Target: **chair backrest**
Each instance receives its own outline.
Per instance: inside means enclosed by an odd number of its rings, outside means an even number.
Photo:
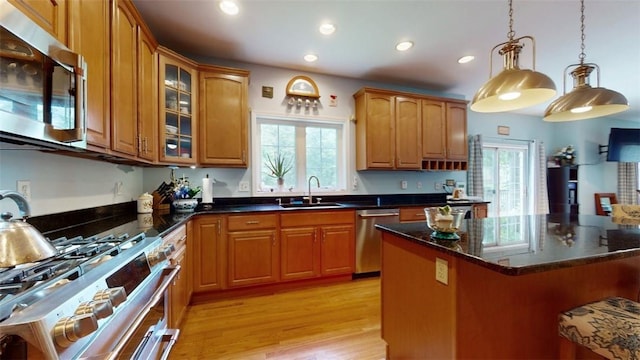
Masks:
[[[617,198],[615,193],[595,193],[594,195],[595,199],[596,215],[602,215],[607,216],[611,215],[612,209],[612,205],[618,203]]]
[[[618,218],[624,218],[635,219],[640,220],[640,205],[615,204],[612,207],[612,216]]]

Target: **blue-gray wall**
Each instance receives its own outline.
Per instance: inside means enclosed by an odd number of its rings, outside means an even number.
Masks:
[[[347,188],[351,194],[429,193],[440,191],[434,189],[434,183],[450,179],[466,181],[466,172],[371,171],[355,172],[354,124],[348,120],[355,113],[352,95],[363,86],[382,87],[392,89],[461,98],[460,95],[434,92],[424,89],[407,88],[397,85],[373,83],[363,81],[248,64],[235,64],[216,61],[220,65],[232,66],[251,70],[249,105],[253,112],[271,114],[317,116],[339,119],[349,123],[350,132]],[[120,166],[109,163],[75,158],[29,150],[0,150],[0,189],[15,190],[17,180],[31,180],[32,204],[33,216],[130,201],[137,198],[142,192],[154,190],[163,181],[169,180],[170,171],[167,167],[151,168]],[[545,123],[541,118],[515,114],[481,114],[468,111],[468,134],[482,134],[485,138],[516,139],[538,139],[544,142],[548,155],[563,146],[571,144],[576,147],[580,169],[579,201],[582,213],[593,213],[593,192],[616,192],[616,164],[603,162],[604,157],[598,155],[598,144],[606,144],[610,127],[640,127],[640,123],[601,119],[596,119],[567,123]],[[239,192],[239,181],[251,181],[251,169],[228,169],[216,168],[198,169],[182,168],[176,171],[177,176],[185,175],[196,182],[207,174],[217,180],[214,186],[214,197],[249,197],[251,192]],[[307,75],[313,78],[320,90],[321,106],[316,114],[305,114],[286,106],[285,88],[288,81],[296,75]],[[0,201],[0,211],[17,211],[11,200]],[[272,86],[275,92],[272,99],[262,97],[262,86]],[[506,137],[497,134],[498,125],[510,127],[510,135]],[[328,107],[329,95],[337,95],[338,107]],[[409,188],[402,190],[399,183],[406,180]],[[353,178],[359,186],[352,189]],[[201,61],[215,63],[209,59],[197,59]],[[121,183],[120,191],[116,191],[116,185]]]

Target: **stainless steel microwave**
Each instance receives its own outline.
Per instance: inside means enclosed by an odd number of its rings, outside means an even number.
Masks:
[[[6,0],[0,0],[0,140],[13,143],[30,144],[48,147],[78,149],[86,148],[86,65],[80,55],[72,52],[55,38],[37,25]]]

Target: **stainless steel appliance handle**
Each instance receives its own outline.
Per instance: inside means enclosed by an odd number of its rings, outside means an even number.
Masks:
[[[380,213],[378,214],[360,214],[357,216],[364,218],[386,217],[400,216],[399,215],[399,213]]]
[[[160,359],[161,360],[167,360],[169,356],[169,354],[172,348],[177,341],[179,334],[180,330],[178,329],[165,329],[162,335],[162,341],[168,343],[164,350]]]
[[[151,298],[145,305],[142,312],[137,315],[131,326],[129,326],[124,335],[118,342],[107,358],[109,360],[114,360],[124,348],[128,341],[143,321],[146,316],[157,302],[161,300],[166,290],[172,283],[174,279],[180,271],[180,265],[173,266],[169,266],[162,271],[170,271],[165,277],[163,281]]]

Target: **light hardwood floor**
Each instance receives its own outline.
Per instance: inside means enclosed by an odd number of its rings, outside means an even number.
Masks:
[[[296,290],[269,295],[223,300],[191,306],[182,327],[179,340],[172,351],[170,359],[239,359],[256,360],[260,359],[279,360],[343,360],[347,359],[368,360],[385,359],[385,344],[380,335],[380,281],[377,277],[332,285],[326,285],[300,290]]]

